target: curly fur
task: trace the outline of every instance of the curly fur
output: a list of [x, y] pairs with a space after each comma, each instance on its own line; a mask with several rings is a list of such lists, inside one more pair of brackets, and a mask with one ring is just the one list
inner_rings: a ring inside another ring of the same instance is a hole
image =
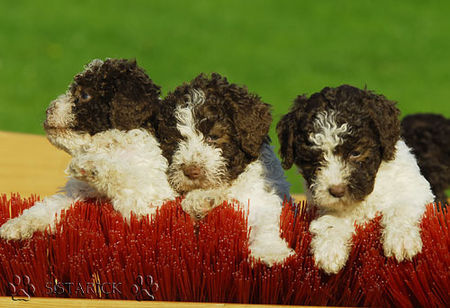
[[196, 219], [201, 218], [213, 208], [228, 200], [236, 200], [238, 206], [242, 206], [249, 211], [250, 245], [252, 256], [260, 258], [270, 265], [281, 260], [293, 253], [279, 236], [279, 221], [283, 198], [289, 198], [289, 186], [286, 181], [280, 163], [269, 144], [268, 132], [271, 122], [270, 106], [262, 102], [258, 96], [249, 93], [245, 87], [230, 83], [219, 74], [213, 73], [210, 77], [203, 74], [177, 88], [164, 99], [157, 131], [163, 151], [169, 161], [168, 178], [175, 191], [186, 196], [182, 202], [183, 209]]
[[354, 223], [363, 223], [374, 217], [377, 212], [383, 212], [383, 237], [384, 251], [387, 256], [395, 256], [398, 261], [409, 259], [421, 250], [421, 240], [418, 226], [426, 205], [434, 200], [429, 184], [421, 174], [416, 161], [410, 150], [400, 138], [400, 123], [398, 119], [399, 111], [393, 102], [368, 90], [363, 90], [347, 85], [334, 88], [325, 88], [309, 97], [299, 96], [295, 101], [291, 111], [281, 119], [277, 126], [277, 131], [281, 146], [280, 150], [284, 168], [290, 168], [294, 163], [305, 178], [308, 202], [319, 209], [319, 217], [311, 223], [310, 231], [313, 235], [311, 246], [317, 265], [328, 273], [336, 273], [345, 265], [351, 246], [351, 236], [354, 231]]
[[[99, 132], [114, 128], [121, 130], [129, 130], [137, 128], [145, 128], [153, 131], [152, 121], [158, 110], [158, 104], [148, 104], [159, 100], [160, 87], [154, 84], [142, 68], [138, 67], [136, 62], [123, 59], [109, 59], [102, 63], [95, 61], [86, 71], [75, 76], [69, 92], [76, 98], [73, 108], [73, 113], [76, 120], [71, 127], [77, 131], [85, 131], [92, 135]], [[84, 99], [82, 95], [88, 95], [89, 99]], [[89, 103], [95, 100], [95, 104]]]
[[174, 116], [175, 106], [185, 106], [185, 99], [190, 96], [193, 89], [200, 90], [207, 99], [206, 104], [198, 104], [194, 109], [195, 117], [205, 119], [197, 128], [204, 136], [221, 137], [214, 142], [223, 151], [223, 156], [227, 161], [228, 176], [230, 180], [234, 179], [244, 170], [245, 166], [258, 158], [261, 146], [267, 135], [271, 122], [270, 106], [262, 102], [257, 95], [249, 93], [246, 88], [233, 84], [228, 83], [227, 79], [214, 72], [211, 77], [201, 74], [192, 81], [179, 86], [164, 99], [163, 106], [160, 115], [158, 134], [164, 154], [170, 161], [181, 137], [176, 128], [176, 120]]
[[69, 90], [51, 103], [47, 110], [47, 115], [44, 125], [49, 141], [57, 147], [69, 153], [73, 157], [67, 170], [71, 177], [61, 193], [38, 202], [20, 216], [5, 223], [0, 229], [0, 236], [7, 239], [22, 239], [31, 237], [35, 231], [43, 230], [48, 226], [52, 227], [61, 211], [67, 208], [77, 200], [95, 197], [110, 197], [113, 207], [128, 219], [132, 213], [139, 217], [154, 213], [157, 207], [167, 200], [175, 198], [175, 194], [168, 183], [166, 174], [167, 162], [154, 135], [154, 123], [160, 106], [159, 89], [135, 62], [123, 59], [109, 59], [105, 61], [95, 60], [87, 65], [85, 71], [75, 76]]
[[426, 179], [430, 182], [432, 190], [436, 197], [436, 202], [440, 202], [442, 206], [448, 203], [445, 190], [450, 188], [450, 120], [441, 115], [435, 114], [413, 114], [405, 117], [401, 122], [402, 136], [406, 143], [412, 150], [416, 157], [422, 173]]

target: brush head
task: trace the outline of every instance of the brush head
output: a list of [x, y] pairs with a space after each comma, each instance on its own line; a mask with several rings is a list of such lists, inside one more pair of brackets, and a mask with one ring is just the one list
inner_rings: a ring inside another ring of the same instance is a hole
[[[433, 204], [428, 205], [421, 224], [422, 229], [423, 251], [411, 260], [398, 264], [395, 259], [384, 257], [380, 236], [380, 216], [364, 226], [357, 226], [353, 241], [353, 249], [346, 266], [337, 275], [327, 276], [317, 269], [309, 250], [311, 238], [308, 230], [315, 213], [306, 210], [305, 205], [285, 204], [281, 218], [281, 235], [297, 253], [282, 263], [269, 268], [259, 261], [249, 259], [247, 218], [242, 211], [236, 211], [230, 203], [213, 210], [203, 221], [195, 222], [182, 210], [179, 199], [161, 206], [154, 218], [137, 220], [133, 217], [128, 225], [107, 201], [92, 200], [79, 202], [63, 214], [53, 233], [37, 233], [30, 241], [18, 242], [0, 241], [0, 296], [13, 296], [9, 282], [13, 282], [16, 275], [26, 275], [34, 287], [33, 296], [130, 299], [149, 300], [281, 304], [365, 306], [449, 306], [450, 283], [448, 269], [450, 262], [450, 214], [446, 211], [437, 212]], [[0, 197], [0, 225], [34, 204], [37, 198], [23, 199], [16, 194], [9, 198], [4, 195]]]

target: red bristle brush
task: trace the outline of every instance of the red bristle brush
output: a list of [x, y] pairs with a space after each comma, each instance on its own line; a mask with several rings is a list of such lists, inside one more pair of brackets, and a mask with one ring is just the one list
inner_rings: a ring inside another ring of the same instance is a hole
[[[422, 221], [423, 251], [412, 260], [398, 264], [394, 259], [384, 257], [380, 237], [379, 217], [365, 225], [357, 227], [352, 252], [344, 269], [336, 275], [327, 276], [314, 266], [314, 260], [309, 251], [311, 237], [307, 229], [315, 213], [305, 210], [305, 204], [298, 205], [286, 202], [281, 216], [281, 233], [297, 254], [270, 268], [255, 260], [249, 260], [248, 235], [245, 215], [226, 203], [212, 211], [204, 220], [195, 222], [181, 210], [180, 199], [164, 204], [152, 219], [138, 220], [133, 216], [129, 224], [106, 202], [90, 200], [77, 203], [63, 215], [52, 232], [36, 233], [31, 240], [20, 242], [0, 241], [0, 295], [7, 296], [14, 295], [10, 284], [17, 277], [28, 276], [34, 288], [29, 288], [31, 296], [130, 299], [147, 300], [322, 305], [415, 307], [419, 306], [450, 306], [449, 254], [450, 240], [449, 228], [450, 216], [447, 211], [436, 211], [433, 204], [429, 205]], [[0, 224], [31, 206], [38, 198], [21, 199], [18, 195], [6, 196], [0, 196]]]

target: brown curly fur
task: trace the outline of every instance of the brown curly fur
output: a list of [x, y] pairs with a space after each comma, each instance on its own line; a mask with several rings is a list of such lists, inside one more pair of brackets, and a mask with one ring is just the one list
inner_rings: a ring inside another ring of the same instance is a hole
[[[336, 88], [326, 87], [318, 93], [313, 94], [309, 98], [303, 95], [297, 97], [290, 112], [282, 117], [277, 126], [278, 137], [281, 145], [280, 151], [283, 168], [288, 169], [295, 163], [298, 167], [308, 184], [314, 183], [315, 175], [323, 159], [323, 153], [317, 149], [312, 149], [309, 139], [310, 134], [314, 132], [313, 124], [319, 112], [333, 110], [337, 112], [336, 116], [337, 126], [349, 123], [351, 132], [344, 137], [344, 143], [336, 148], [336, 154], [353, 166], [354, 171], [348, 180], [349, 192], [354, 200], [363, 200], [368, 194], [372, 192], [377, 171], [382, 160], [388, 161], [393, 159], [395, 154], [395, 145], [400, 137], [400, 123], [398, 119], [399, 111], [396, 107], [394, 102], [388, 100], [383, 96], [367, 90], [363, 90], [347, 85], [343, 85]], [[353, 150], [362, 153], [357, 160], [349, 160], [349, 155]]]
[[152, 123], [159, 109], [159, 103], [160, 87], [154, 84], [142, 68], [138, 66], [135, 60], [117, 59], [108, 59], [103, 64], [94, 66], [82, 73], [76, 75], [70, 87], [70, 91], [75, 98], [75, 104], [72, 111], [75, 116], [75, 122], [72, 129], [87, 132], [92, 135], [112, 128], [127, 130], [142, 127], [153, 131]]
[[402, 131], [402, 135], [407, 145], [412, 148], [417, 160], [422, 173], [426, 179], [430, 182], [432, 190], [436, 197], [436, 202], [441, 202], [442, 206], [447, 203], [447, 197], [445, 193], [446, 189], [450, 188], [450, 120], [441, 115], [435, 114], [416, 114], [406, 116], [402, 121], [401, 125]]
[[203, 91], [206, 97], [205, 102], [195, 108], [194, 113], [196, 120], [196, 127], [205, 137], [209, 136], [214, 139], [214, 146], [222, 148], [222, 155], [226, 160], [228, 174], [223, 176], [232, 181], [244, 170], [247, 165], [258, 158], [261, 147], [267, 137], [272, 119], [269, 105], [262, 102], [259, 96], [249, 93], [247, 88], [228, 82], [226, 78], [216, 73], [210, 75], [201, 74], [191, 81], [178, 87], [164, 99], [159, 116], [157, 136], [160, 140], [163, 152], [170, 163], [181, 137], [176, 127], [176, 120], [174, 116], [174, 111], [177, 106], [185, 104], [186, 95], [195, 89]]

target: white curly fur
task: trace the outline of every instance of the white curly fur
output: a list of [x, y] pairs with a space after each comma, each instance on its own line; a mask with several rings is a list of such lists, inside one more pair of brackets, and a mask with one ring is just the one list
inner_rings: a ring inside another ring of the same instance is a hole
[[73, 157], [66, 172], [72, 177], [63, 189], [61, 193], [44, 199], [25, 211], [19, 216], [8, 221], [0, 227], [0, 237], [10, 240], [17, 240], [29, 238], [37, 231], [42, 231], [49, 227], [53, 227], [60, 216], [61, 211], [69, 208], [74, 202], [88, 198], [94, 198], [105, 197], [110, 199], [115, 210], [119, 211], [125, 218], [130, 219], [131, 212], [138, 217], [154, 214], [158, 206], [167, 201], [175, 198], [175, 194], [168, 183], [166, 174], [167, 162], [162, 155], [158, 143], [154, 137], [145, 130], [137, 129], [126, 132], [113, 129], [102, 132], [90, 137], [88, 142], [72, 152], [77, 154]]
[[100, 194], [109, 198], [115, 209], [121, 213], [125, 218], [129, 218], [131, 212], [140, 217], [154, 213], [157, 207], [167, 201], [175, 198], [175, 194], [168, 183], [166, 173], [168, 162], [163, 156], [157, 140], [147, 131], [143, 129], [136, 129], [125, 132], [115, 129], [96, 134], [92, 138], [92, 142], [84, 146], [81, 153], [75, 156], [69, 164], [68, 173], [79, 180], [84, 180], [94, 187]]

